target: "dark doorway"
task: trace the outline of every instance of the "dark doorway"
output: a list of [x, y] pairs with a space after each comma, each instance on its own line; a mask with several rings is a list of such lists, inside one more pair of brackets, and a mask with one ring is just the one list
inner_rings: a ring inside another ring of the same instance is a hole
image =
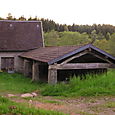
[[14, 57], [2, 57], [1, 60], [1, 70], [6, 72], [10, 71], [14, 71]]

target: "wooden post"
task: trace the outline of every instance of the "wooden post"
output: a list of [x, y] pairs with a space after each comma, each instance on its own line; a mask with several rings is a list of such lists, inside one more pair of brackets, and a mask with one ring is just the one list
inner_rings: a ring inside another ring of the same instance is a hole
[[38, 62], [33, 61], [32, 70], [32, 81], [36, 81], [39, 80], [39, 66]]
[[1, 56], [0, 58], [0, 72], [1, 70]]
[[24, 60], [24, 73], [23, 71], [24, 75], [25, 76], [29, 76], [29, 61], [25, 59]]
[[53, 68], [49, 68], [51, 67], [49, 65], [48, 74], [48, 83], [51, 84], [56, 84], [57, 82], [57, 69]]

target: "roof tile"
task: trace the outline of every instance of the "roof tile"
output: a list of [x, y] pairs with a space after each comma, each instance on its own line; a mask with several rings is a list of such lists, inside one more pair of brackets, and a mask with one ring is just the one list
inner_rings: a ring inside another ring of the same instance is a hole
[[[0, 21], [0, 51], [21, 51], [33, 49], [40, 47], [44, 46], [43, 45], [42, 34], [41, 22], [39, 21], [15, 21], [4, 20]], [[40, 26], [37, 26], [38, 25]]]
[[39, 48], [34, 50], [24, 53], [21, 55], [19, 56], [32, 59], [43, 62], [48, 62], [59, 57], [64, 55], [79, 48], [81, 46], [61, 46], [57, 47], [55, 46], [51, 46], [53, 47], [49, 47]]

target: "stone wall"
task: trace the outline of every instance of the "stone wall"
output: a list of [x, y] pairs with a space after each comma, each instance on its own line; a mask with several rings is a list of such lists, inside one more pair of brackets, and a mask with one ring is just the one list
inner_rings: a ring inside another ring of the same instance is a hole
[[0, 71], [1, 69], [1, 57], [14, 57], [14, 70], [17, 72], [21, 72], [22, 74], [23, 70], [23, 58], [22, 60], [19, 56], [19, 55], [25, 52], [0, 52]]

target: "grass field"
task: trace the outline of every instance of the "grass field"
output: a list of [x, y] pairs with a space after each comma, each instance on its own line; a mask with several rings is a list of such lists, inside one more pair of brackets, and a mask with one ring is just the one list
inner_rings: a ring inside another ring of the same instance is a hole
[[27, 78], [20, 74], [16, 74], [0, 73], [0, 92], [23, 93], [35, 91], [39, 91], [42, 95], [47, 96], [45, 95], [54, 96], [67, 96], [71, 97], [76, 96], [115, 96], [115, 71], [113, 70], [109, 70], [107, 74], [100, 75], [93, 77], [92, 77], [89, 75], [88, 74], [85, 80], [80, 80], [80, 79], [75, 77], [71, 79], [69, 83], [67, 84], [61, 83], [55, 84], [57, 85], [42, 84], [38, 82], [31, 82], [31, 79]]
[[66, 96], [70, 97], [77, 96], [115, 96], [115, 71], [113, 70], [109, 70], [107, 74], [99, 75], [93, 77], [89, 75], [87, 75], [85, 80], [80, 80], [80, 79], [75, 77], [71, 79], [69, 83], [67, 84], [61, 83], [54, 85], [56, 86], [49, 85], [45, 86], [41, 93], [45, 96], [45, 95], [54, 96]]
[[27, 78], [20, 74], [15, 73], [13, 74], [4, 73], [0, 73], [0, 92], [7, 92], [11, 93], [9, 92], [14, 93], [22, 93], [31, 92], [39, 89], [41, 85], [40, 84], [36, 82], [36, 83], [31, 82], [31, 79]]
[[[35, 109], [35, 107], [31, 106], [32, 107], [29, 106], [28, 101], [30, 100], [25, 99], [28, 102], [24, 105], [25, 102], [21, 103], [17, 103], [6, 98], [2, 97], [2, 95], [5, 95], [9, 93], [18, 94], [35, 91], [39, 93], [40, 96], [33, 98], [31, 98], [34, 104], [34, 101], [38, 101], [38, 102], [43, 104], [43, 106], [47, 104], [47, 107], [51, 106], [54, 107], [54, 110], [55, 110], [55, 106], [59, 108], [60, 108], [60, 112], [62, 110], [61, 106], [63, 106], [66, 108], [62, 111], [65, 113], [70, 113], [70, 110], [65, 110], [69, 107], [73, 111], [77, 113], [80, 113], [80, 115], [90, 115], [88, 111], [89, 109], [94, 112], [98, 109], [103, 111], [103, 108], [108, 108], [108, 112], [110, 107], [113, 115], [114, 111], [115, 103], [112, 101], [114, 101], [115, 91], [115, 70], [111, 70], [106, 74], [95, 76], [93, 76], [87, 75], [87, 79], [81, 80], [78, 78], [72, 78], [68, 84], [60, 83], [59, 83], [55, 85], [44, 84], [39, 82], [32, 82], [31, 79], [27, 78], [20, 74], [14, 73], [16, 74], [0, 73], [0, 115], [13, 115], [11, 114], [20, 115], [63, 115], [65, 114], [55, 111], [43, 110], [47, 108], [39, 109]], [[82, 111], [76, 110], [77, 105], [76, 104], [76, 99], [78, 100], [77, 104], [79, 105], [77, 106], [81, 106], [81, 103], [85, 105], [88, 109], [84, 112]], [[87, 102], [89, 105], [93, 103], [93, 104], [97, 102], [97, 106], [93, 105], [92, 107], [87, 107], [87, 106], [86, 101], [82, 102], [82, 100], [87, 100], [87, 98], [91, 100]], [[69, 99], [72, 104], [72, 105], [67, 104], [68, 100]], [[45, 98], [45, 96], [59, 96], [57, 97], [51, 97]], [[102, 98], [101, 100], [94, 96], [101, 96]], [[19, 97], [13, 97], [21, 100], [23, 100]], [[83, 96], [84, 98], [85, 99], [80, 100]], [[100, 105], [102, 106], [98, 106], [98, 103], [102, 104]], [[96, 114], [91, 114], [94, 115], [98, 115]], [[61, 100], [63, 100], [63, 104], [62, 102]], [[70, 97], [74, 97], [75, 98], [72, 98]], [[69, 98], [65, 98], [68, 97], [69, 97]]]

